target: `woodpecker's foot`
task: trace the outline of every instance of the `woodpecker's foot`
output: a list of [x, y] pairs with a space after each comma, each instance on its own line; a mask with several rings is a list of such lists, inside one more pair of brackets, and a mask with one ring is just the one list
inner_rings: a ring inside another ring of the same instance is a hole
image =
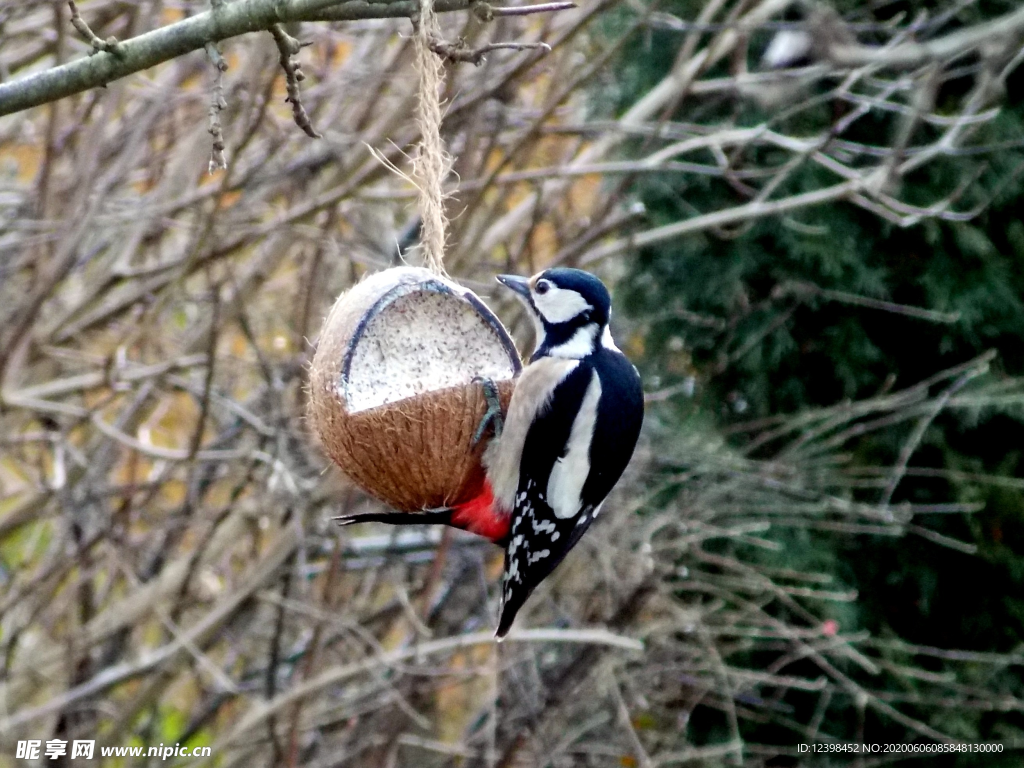
[[479, 443], [486, 431], [488, 424], [493, 423], [494, 437], [500, 439], [504, 425], [504, 420], [498, 388], [494, 381], [488, 378], [475, 377], [474, 382], [479, 383], [483, 390], [488, 407], [474, 434], [472, 443], [475, 447]]

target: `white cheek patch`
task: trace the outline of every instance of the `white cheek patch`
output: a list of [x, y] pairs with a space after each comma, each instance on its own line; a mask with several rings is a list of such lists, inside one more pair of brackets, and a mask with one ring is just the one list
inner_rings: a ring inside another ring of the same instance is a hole
[[572, 290], [556, 288], [553, 284], [546, 293], [541, 294], [533, 290], [532, 297], [537, 310], [549, 324], [563, 323], [576, 317], [582, 313], [593, 308], [578, 292]]

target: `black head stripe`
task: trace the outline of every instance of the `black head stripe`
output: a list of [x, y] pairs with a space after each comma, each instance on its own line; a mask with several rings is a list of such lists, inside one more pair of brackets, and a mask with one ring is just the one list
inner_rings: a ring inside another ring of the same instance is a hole
[[591, 323], [598, 325], [598, 338], [601, 330], [608, 322], [611, 310], [611, 300], [607, 289], [599, 279], [582, 270], [565, 268], [552, 268], [541, 273], [535, 278], [538, 282], [543, 280], [563, 291], [570, 291], [578, 295], [585, 308], [577, 314], [557, 322], [539, 312], [535, 303], [531, 305], [544, 327], [545, 338], [542, 347], [538, 348], [535, 357], [545, 355], [547, 350], [556, 348], [572, 337], [576, 330]]

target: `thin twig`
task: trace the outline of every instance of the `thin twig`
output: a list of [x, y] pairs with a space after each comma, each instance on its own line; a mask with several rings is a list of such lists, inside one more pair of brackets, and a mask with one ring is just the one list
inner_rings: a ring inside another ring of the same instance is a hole
[[302, 103], [299, 83], [306, 78], [296, 57], [303, 46], [298, 40], [290, 36], [284, 29], [283, 24], [273, 24], [268, 28], [274, 38], [280, 53], [279, 62], [286, 75], [287, 102], [291, 103], [293, 115], [296, 125], [312, 138], [319, 138], [323, 137], [314, 128]]
[[[522, 16], [539, 13], [554, 12], [565, 10], [573, 9], [578, 7], [575, 2], [551, 2], [538, 4], [521, 6], [503, 7], [488, 6], [488, 14], [494, 16]], [[476, 9], [486, 5], [485, 3], [478, 3], [473, 7], [476, 13]]]
[[781, 284], [773, 292], [773, 296], [782, 296], [790, 293], [797, 295], [819, 296], [826, 300], [874, 309], [943, 324], [953, 324], [961, 319], [961, 312], [942, 312], [891, 302], [851, 293], [821, 288], [810, 283], [801, 282]]
[[80, 34], [93, 48], [93, 53], [100, 52], [107, 52], [116, 55], [120, 55], [119, 47], [119, 43], [116, 37], [110, 36], [105, 40], [97, 36], [91, 29], [82, 17], [74, 0], [68, 0], [68, 4], [71, 12], [70, 22]]
[[486, 54], [492, 51], [505, 49], [521, 51], [528, 50], [542, 50], [546, 52], [551, 52], [551, 46], [545, 42], [522, 43], [513, 42], [495, 43], [487, 44], [475, 49], [467, 48], [462, 41], [453, 44], [439, 38], [433, 38], [430, 42], [430, 49], [440, 56], [452, 62], [471, 63], [478, 66], [484, 63]]
[[210, 103], [208, 109], [208, 130], [212, 138], [212, 149], [208, 172], [213, 174], [217, 169], [227, 169], [227, 162], [224, 154], [225, 144], [221, 119], [221, 112], [228, 106], [223, 94], [223, 76], [229, 67], [214, 42], [206, 43], [205, 50], [210, 60], [216, 70], [210, 96]]
[[892, 472], [889, 482], [883, 492], [879, 502], [879, 507], [888, 508], [896, 488], [902, 479], [911, 457], [919, 445], [927, 429], [953, 396], [971, 380], [987, 372], [989, 365], [997, 354], [993, 349], [974, 360], [972, 366], [951, 383], [931, 405], [926, 413], [918, 422], [911, 434], [905, 442]]

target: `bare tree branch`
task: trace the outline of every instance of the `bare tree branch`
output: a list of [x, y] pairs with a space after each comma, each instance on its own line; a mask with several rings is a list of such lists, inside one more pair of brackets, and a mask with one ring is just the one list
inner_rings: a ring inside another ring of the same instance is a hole
[[878, 65], [899, 69], [911, 69], [928, 63], [948, 61], [966, 53], [984, 48], [991, 51], [1000, 48], [1010, 52], [1016, 51], [1024, 34], [1024, 7], [1000, 17], [926, 42], [905, 42], [892, 47], [877, 47], [854, 44], [840, 44], [826, 48], [825, 56], [833, 64], [840, 67], [858, 67], [868, 65]]
[[[334, 21], [411, 16], [419, 6], [415, 0], [396, 0], [370, 3], [362, 0], [239, 0], [156, 30], [116, 43], [116, 53], [105, 50], [67, 64], [5, 83], [0, 84], [0, 116], [17, 112], [97, 87], [223, 40], [252, 32], [265, 31], [275, 24], [299, 21], [329, 20]], [[438, 0], [436, 10], [440, 12], [463, 10], [469, 7], [471, 0]]]

